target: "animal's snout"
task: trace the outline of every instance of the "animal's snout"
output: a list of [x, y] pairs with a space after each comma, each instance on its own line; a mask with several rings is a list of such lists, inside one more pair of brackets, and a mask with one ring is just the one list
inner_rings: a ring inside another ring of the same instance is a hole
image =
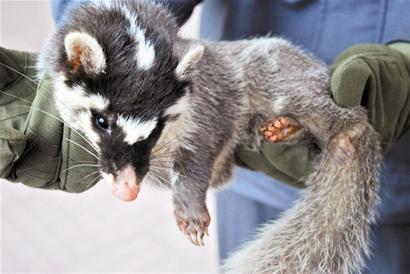
[[138, 178], [134, 168], [130, 165], [125, 166], [116, 173], [116, 177], [111, 174], [105, 174], [104, 176], [107, 181], [111, 183], [112, 187], [112, 193], [117, 197], [122, 200], [127, 201], [132, 201], [136, 199], [138, 195], [140, 188]]

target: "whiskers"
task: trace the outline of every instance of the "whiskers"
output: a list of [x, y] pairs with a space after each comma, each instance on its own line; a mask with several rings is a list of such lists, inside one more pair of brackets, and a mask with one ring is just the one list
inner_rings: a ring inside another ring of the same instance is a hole
[[63, 170], [62, 172], [66, 172], [75, 168], [82, 167], [90, 167], [97, 168], [102, 167], [98, 164], [77, 164], [79, 165], [75, 165], [70, 167]]
[[[78, 143], [70, 139], [66, 138], [65, 139], [65, 140], [77, 146], [82, 149], [90, 155], [94, 157], [97, 161], [99, 159], [97, 155]], [[97, 153], [99, 153], [98, 150]]]
[[[37, 107], [31, 106], [32, 102], [24, 98], [5, 92], [0, 90], [0, 92], [4, 94], [28, 103], [28, 105], [19, 105], [25, 107], [29, 107], [34, 110], [38, 111], [51, 117], [59, 121], [68, 127], [76, 133], [85, 141], [95, 150], [98, 152], [99, 148], [97, 146], [87, 139], [77, 130], [70, 124], [53, 114], [41, 109], [35, 108]], [[0, 62], [0, 65], [20, 75], [30, 82], [35, 84], [37, 87], [40, 83], [39, 82], [19, 71], [5, 64]], [[60, 100], [58, 101], [60, 105], [71, 111], [73, 111], [73, 109], [64, 102]], [[58, 100], [58, 98], [55, 97], [53, 93], [48, 90], [45, 89], [41, 91], [48, 93], [54, 100]], [[30, 87], [35, 91], [37, 91], [35, 87], [29, 84]], [[24, 66], [27, 67], [34, 67], [32, 66]]]
[[181, 140], [181, 136], [177, 134], [174, 138], [161, 142], [155, 146], [151, 153], [150, 162], [150, 171], [147, 175], [147, 179], [150, 180], [156, 184], [162, 186], [166, 185], [170, 185], [170, 177], [173, 171], [174, 167], [175, 158], [178, 153], [178, 146]]
[[[30, 111], [34, 111], [42, 113], [62, 123], [75, 133], [91, 147], [90, 149], [71, 139], [65, 138], [65, 140], [78, 147], [93, 157], [96, 160], [88, 163], [84, 162], [70, 167], [62, 171], [66, 173], [70, 170], [83, 167], [89, 167], [100, 168], [100, 164], [97, 164], [100, 149], [90, 141], [81, 133], [70, 124], [63, 120], [59, 117], [43, 109], [38, 108], [32, 105], [32, 101], [28, 100], [27, 99], [2, 90], [0, 90], [1, 94], [17, 99], [26, 104], [19, 104], [15, 106], [29, 109], [26, 112], [15, 114], [9, 117], [0, 117], [0, 121], [11, 119], [17, 116], [23, 115], [27, 115]], [[0, 62], [0, 65], [16, 73], [24, 78], [31, 89], [38, 92], [36, 87], [41, 83], [12, 67]], [[20, 160], [41, 143], [45, 141], [41, 138], [37, 138], [36, 136], [30, 136], [28, 142], [28, 146], [20, 157]], [[96, 171], [83, 177], [84, 180], [96, 174], [98, 175], [88, 183], [87, 188], [88, 188], [97, 180], [102, 177]], [[32, 166], [19, 170], [19, 172], [25, 171], [41, 167], [47, 164], [43, 162], [38, 165]], [[56, 99], [51, 91], [42, 88], [41, 91], [50, 94], [50, 98]], [[69, 106], [63, 102], [60, 102], [62, 106], [69, 108]], [[28, 68], [35, 68], [35, 66], [24, 66]]]
[[[85, 189], [88, 189], [96, 183], [102, 178], [102, 175], [98, 173], [96, 177], [90, 180], [90, 181], [87, 185]], [[95, 171], [94, 175], [96, 173]]]
[[[39, 82], [30, 77], [23, 73], [1, 62], [0, 61], [0, 65], [18, 74], [23, 77], [30, 82], [35, 84], [38, 85], [39, 85]], [[26, 68], [30, 68], [32, 66], [25, 66]], [[29, 86], [33, 88], [35, 90], [34, 86], [31, 86], [29, 83]]]

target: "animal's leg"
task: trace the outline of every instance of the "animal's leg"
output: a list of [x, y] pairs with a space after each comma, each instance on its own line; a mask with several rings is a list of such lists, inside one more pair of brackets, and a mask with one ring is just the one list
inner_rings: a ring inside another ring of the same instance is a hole
[[196, 158], [200, 154], [187, 150], [181, 150], [179, 158], [175, 164], [173, 174], [171, 174], [171, 186], [173, 191], [174, 213], [178, 227], [191, 241], [194, 245], [204, 245], [203, 237], [207, 234], [208, 227], [210, 223], [210, 217], [206, 205], [206, 192], [209, 186], [212, 166], [212, 163]]

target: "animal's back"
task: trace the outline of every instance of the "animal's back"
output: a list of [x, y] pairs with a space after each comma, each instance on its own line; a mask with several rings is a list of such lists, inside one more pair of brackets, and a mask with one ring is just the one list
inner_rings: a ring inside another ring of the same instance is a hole
[[[300, 92], [301, 88], [313, 98], [319, 99], [320, 97], [329, 98], [329, 76], [326, 64], [287, 41], [283, 39], [274, 37], [263, 37], [254, 39], [225, 42], [208, 43], [208, 47], [212, 50], [213, 58], [222, 60], [220, 67], [213, 66], [212, 69], [220, 71], [221, 75], [225, 74], [231, 83], [235, 91], [242, 94], [246, 97], [246, 103], [250, 108], [246, 112], [279, 114], [283, 100], [294, 102], [300, 101], [304, 96], [300, 97]], [[299, 90], [298, 92], [292, 92], [295, 90]]]

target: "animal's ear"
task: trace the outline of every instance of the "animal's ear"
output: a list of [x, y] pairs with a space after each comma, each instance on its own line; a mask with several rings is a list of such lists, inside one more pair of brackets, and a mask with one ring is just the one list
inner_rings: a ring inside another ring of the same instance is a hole
[[193, 69], [200, 59], [202, 58], [205, 48], [203, 45], [198, 44], [190, 47], [188, 51], [182, 57], [175, 71], [178, 78], [186, 78]]
[[72, 70], [75, 71], [81, 66], [83, 67], [86, 73], [91, 74], [97, 74], [104, 71], [106, 64], [106, 60], [104, 52], [101, 46], [95, 38], [90, 35], [86, 33], [78, 32], [71, 32], [66, 35], [64, 41], [65, 50], [67, 55], [68, 61], [71, 66]]

